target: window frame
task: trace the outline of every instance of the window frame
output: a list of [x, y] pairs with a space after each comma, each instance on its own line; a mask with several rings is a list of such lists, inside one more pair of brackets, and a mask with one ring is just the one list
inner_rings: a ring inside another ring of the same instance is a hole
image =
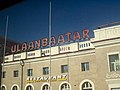
[[[1, 86], [1, 90], [7, 90], [6, 89], [6, 87], [5, 86]], [[3, 88], [4, 88], [5, 89], [3, 89]]]
[[46, 83], [43, 87], [42, 85], [42, 90], [44, 90], [45, 87], [47, 87], [47, 90], [51, 89], [49, 88], [51, 87], [47, 84]]
[[33, 69], [27, 69], [27, 76], [33, 76]]
[[6, 78], [6, 71], [3, 71], [2, 74], [2, 78]]
[[111, 88], [111, 90], [118, 89], [120, 90], [120, 87], [116, 87], [118, 88]]
[[[86, 79], [82, 81], [79, 86], [79, 90], [86, 90], [84, 89], [83, 88], [83, 84], [86, 84], [84, 83], [88, 82], [93, 86], [89, 87], [89, 88], [93, 90], [95, 90], [95, 86], [94, 85], [96, 84], [92, 83], [94, 82], [88, 79]], [[86, 89], [87, 89], [87, 88], [86, 87]]]
[[18, 77], [19, 75], [19, 70], [14, 70], [13, 73], [13, 77]]
[[[19, 90], [18, 87], [17, 86], [13, 86], [12, 89], [13, 90], [14, 90], [14, 88], [17, 88], [17, 90]], [[16, 89], [15, 89], [15, 90], [16, 90]]]
[[[68, 73], [68, 65], [66, 63], [65, 65], [61, 65], [61, 73]], [[66, 68], [67, 66], [67, 70]]]
[[82, 62], [81, 65], [81, 70], [82, 72], [87, 71], [91, 70], [90, 69], [90, 62]]
[[30, 90], [28, 89], [33, 90], [34, 90], [32, 86], [30, 85], [29, 84], [26, 88], [26, 90]]
[[[43, 67], [43, 75], [48, 75], [49, 73], [49, 67]], [[46, 70], [47, 70], [47, 71], [46, 72]]]
[[111, 53], [107, 53], [107, 57], [108, 65], [109, 72], [117, 72], [115, 71], [111, 71], [110, 67], [110, 63], [109, 56], [112, 55], [118, 54], [118, 58], [120, 62], [120, 53], [118, 52], [113, 52]]
[[28, 87], [31, 86], [32, 88], [32, 90], [35, 90], [33, 84], [29, 83], [25, 86], [25, 89], [23, 90], [28, 90]]

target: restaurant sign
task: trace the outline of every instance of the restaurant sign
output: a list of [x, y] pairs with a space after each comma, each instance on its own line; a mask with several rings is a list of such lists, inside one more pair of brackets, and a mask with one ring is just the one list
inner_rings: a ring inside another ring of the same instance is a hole
[[46, 77], [48, 76], [44, 77], [28, 77], [27, 79], [27, 83], [31, 83], [42, 82], [53, 81], [51, 82], [56, 81], [63, 81], [67, 80], [67, 75], [60, 75], [56, 76], [50, 76]]

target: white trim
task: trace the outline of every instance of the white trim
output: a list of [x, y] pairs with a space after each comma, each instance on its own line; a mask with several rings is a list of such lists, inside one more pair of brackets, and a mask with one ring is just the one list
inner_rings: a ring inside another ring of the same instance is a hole
[[62, 82], [59, 86], [59, 90], [61, 90], [61, 85], [65, 83], [66, 83], [70, 86], [70, 90], [72, 90], [71, 85], [69, 82], [66, 81]]
[[5, 84], [2, 84], [1, 87], [1, 89], [3, 85], [5, 88], [5, 90], [7, 90], [7, 88]]
[[113, 88], [120, 88], [120, 84], [111, 84], [111, 86], [109, 86], [109, 90], [111, 90]]
[[[120, 88], [120, 79], [108, 79], [110, 80], [105, 80], [107, 81], [109, 90], [111, 90], [111, 88]], [[113, 82], [113, 83], [112, 84], [112, 82]], [[116, 82], [116, 83], [115, 84], [115, 82]]]
[[107, 53], [107, 55], [118, 54], [120, 53], [119, 51], [117, 52], [111, 52]]
[[11, 88], [11, 90], [12, 90], [14, 86], [17, 86], [18, 90], [20, 90], [20, 88], [17, 84], [13, 84]]
[[[77, 57], [90, 55], [94, 55], [95, 54], [95, 50], [93, 50], [87, 51], [89, 50], [82, 52], [78, 51], [80, 52], [68, 53], [68, 56], [71, 58]], [[24, 60], [25, 64], [29, 64], [29, 62], [36, 63], [41, 62], [39, 63], [45, 62], [49, 62], [49, 57], [44, 57], [40, 58], [31, 59], [25, 60], [27, 59]], [[62, 54], [60, 55], [52, 56], [51, 58], [51, 62], [54, 61], [58, 60], [58, 61], [62, 58], [66, 58], [67, 57], [66, 54]], [[12, 67], [9, 65], [15, 65], [20, 63], [21, 62], [18, 61], [14, 62], [4, 63], [4, 66], [7, 67]]]
[[[34, 86], [31, 84], [26, 84], [25, 89], [26, 90], [27, 86], [30, 86], [28, 85], [32, 86], [33, 90], [34, 90]], [[24, 89], [23, 88], [23, 90], [24, 90]]]
[[87, 79], [86, 79], [82, 81], [79, 86], [79, 90], [82, 90], [82, 88], [81, 88], [84, 82], [90, 82], [90, 83], [92, 86], [92, 90], [95, 90], [94, 84], [91, 80]]

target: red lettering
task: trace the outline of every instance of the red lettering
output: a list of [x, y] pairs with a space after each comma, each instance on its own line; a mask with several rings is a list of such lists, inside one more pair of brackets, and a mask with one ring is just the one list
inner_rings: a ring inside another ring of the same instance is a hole
[[34, 48], [34, 43], [32, 42], [30, 42], [28, 46], [28, 50], [33, 50]]
[[70, 35], [73, 33], [69, 32], [65, 35], [67, 36], [67, 41], [70, 42]]
[[16, 51], [17, 52], [22, 51], [20, 49], [20, 45], [18, 43]]
[[80, 41], [80, 36], [79, 32], [74, 32], [73, 40], [79, 39]]
[[23, 43], [22, 46], [22, 51], [26, 51], [27, 49], [27, 43]]
[[44, 47], [48, 45], [48, 39], [47, 38], [43, 38], [42, 41], [42, 46]]
[[56, 41], [55, 37], [52, 37], [50, 38], [51, 42], [51, 46], [52, 46], [56, 45]]
[[83, 30], [83, 38], [89, 38], [89, 34], [88, 36], [89, 33], [89, 30], [88, 29], [84, 29], [86, 30]]
[[[79, 32], [75, 32], [74, 31], [73, 36], [72, 38], [72, 33], [71, 32], [67, 32], [64, 36], [63, 34], [59, 35], [57, 40], [59, 41], [56, 41], [56, 39], [53, 35], [50, 39], [49, 37], [49, 41], [48, 38], [43, 38], [40, 42], [40, 39], [33, 42], [29, 42], [27, 46], [27, 43], [25, 42], [22, 44], [13, 45], [11, 48], [11, 52], [14, 53], [18, 52], [23, 51], [31, 50], [38, 49], [42, 46], [43, 47], [45, 47], [50, 44], [49, 43], [50, 41], [51, 46], [55, 46], [57, 44], [55, 43], [61, 44], [65, 43], [65, 41], [66, 39], [68, 43], [69, 42], [72, 40], [80, 40], [81, 38], [85, 39], [83, 38], [89, 38], [89, 30], [87, 29], [85, 29], [82, 31], [82, 37], [80, 37], [81, 34]], [[65, 36], [67, 37], [64, 37]]]
[[64, 43], [65, 42], [64, 37], [63, 35], [59, 35], [58, 38], [58, 45], [60, 43]]
[[36, 50], [38, 48], [40, 48], [40, 40], [36, 40], [38, 41], [35, 41], [35, 46]]
[[14, 53], [16, 52], [16, 45], [13, 45], [11, 48], [11, 52]]

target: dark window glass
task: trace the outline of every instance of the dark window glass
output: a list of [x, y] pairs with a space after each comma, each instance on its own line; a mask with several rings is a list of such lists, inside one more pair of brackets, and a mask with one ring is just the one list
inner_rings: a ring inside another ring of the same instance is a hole
[[6, 71], [3, 71], [2, 74], [2, 78], [5, 78], [6, 76]]
[[32, 86], [30, 85], [28, 86], [27, 86], [26, 90], [33, 90]]
[[13, 73], [14, 78], [15, 77], [18, 77], [18, 70], [15, 70]]
[[68, 65], [61, 65], [61, 73], [65, 73], [68, 72]]
[[120, 65], [119, 54], [112, 54], [114, 55], [109, 55], [109, 65], [111, 73], [113, 71], [120, 71]]
[[28, 69], [27, 72], [27, 76], [33, 76], [33, 69]]
[[49, 74], [49, 67], [43, 67], [43, 75], [45, 75]]
[[14, 90], [18, 90], [17, 86], [15, 86], [11, 89]]
[[83, 62], [85, 63], [81, 63], [81, 67], [82, 71], [89, 71], [89, 62]]

